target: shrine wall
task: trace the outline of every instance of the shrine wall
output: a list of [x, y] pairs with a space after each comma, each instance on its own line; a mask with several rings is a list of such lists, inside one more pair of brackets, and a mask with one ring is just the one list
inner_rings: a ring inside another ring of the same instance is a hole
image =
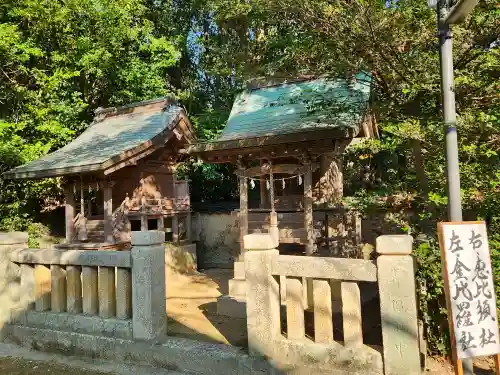
[[170, 198], [174, 198], [174, 193], [175, 175], [169, 170], [161, 166], [159, 167], [148, 165], [147, 162], [140, 162], [137, 166], [123, 168], [112, 174], [111, 179], [116, 182], [113, 188], [113, 208], [116, 209], [123, 201], [127, 196], [140, 202], [143, 195], [148, 199]]
[[238, 218], [236, 212], [227, 211], [225, 212], [203, 212], [195, 215], [196, 219], [193, 222], [193, 228], [192, 232], [198, 241], [198, 248], [199, 260], [198, 264], [200, 268], [232, 268], [235, 259], [238, 255], [240, 250], [239, 242], [239, 235]]

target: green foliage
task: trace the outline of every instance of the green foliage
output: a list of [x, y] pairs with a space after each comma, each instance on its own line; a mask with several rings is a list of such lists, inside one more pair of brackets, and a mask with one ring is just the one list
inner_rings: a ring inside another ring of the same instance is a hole
[[[148, 9], [142, 0], [121, 0], [115, 1], [83, 0], [58, 1], [6, 0], [0, 6], [0, 172], [35, 159], [68, 143], [86, 128], [93, 116], [92, 111], [101, 106], [118, 105], [165, 95], [177, 91], [167, 79], [169, 69], [175, 68], [181, 57], [181, 52], [177, 49], [175, 37], [156, 35], [153, 23], [148, 18]], [[0, 229], [26, 229], [41, 209], [60, 197], [59, 181], [51, 180], [36, 182], [15, 182], [0, 180]]]
[[418, 270], [416, 278], [419, 298], [419, 310], [424, 323], [427, 327], [427, 340], [432, 346], [432, 350], [439, 353], [446, 353], [449, 349], [449, 337], [446, 311], [446, 302], [444, 294], [444, 283], [441, 274], [441, 252], [439, 246], [434, 239], [431, 241], [420, 243], [416, 248], [415, 253], [418, 263]]
[[40, 223], [34, 223], [29, 225], [27, 229], [28, 235], [28, 247], [32, 248], [36, 248], [40, 247], [40, 243], [39, 241], [42, 236], [47, 236], [51, 233], [50, 232], [49, 228], [44, 225]]

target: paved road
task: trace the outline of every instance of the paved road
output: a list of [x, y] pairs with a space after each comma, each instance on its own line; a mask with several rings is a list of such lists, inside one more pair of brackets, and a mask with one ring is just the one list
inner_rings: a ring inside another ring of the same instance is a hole
[[0, 343], [0, 375], [55, 375], [186, 375], [178, 372], [144, 366], [135, 366], [122, 363], [69, 357], [32, 351], [12, 345]]

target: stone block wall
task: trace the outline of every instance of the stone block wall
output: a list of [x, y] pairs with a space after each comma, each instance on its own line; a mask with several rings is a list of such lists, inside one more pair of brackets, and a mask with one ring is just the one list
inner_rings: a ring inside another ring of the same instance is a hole
[[234, 261], [240, 252], [239, 239], [238, 218], [236, 214], [231, 212], [226, 212], [222, 213], [201, 213], [197, 215], [198, 219], [193, 220], [193, 232], [198, 240], [198, 252], [201, 258], [198, 263], [204, 268], [232, 268]]

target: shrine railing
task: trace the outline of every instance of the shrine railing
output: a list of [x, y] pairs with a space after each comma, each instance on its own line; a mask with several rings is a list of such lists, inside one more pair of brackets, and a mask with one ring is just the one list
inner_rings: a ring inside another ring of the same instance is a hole
[[8, 275], [0, 275], [0, 282], [8, 282], [19, 290], [22, 297], [0, 308], [4, 317], [7, 308], [10, 316], [6, 323], [12, 326], [80, 333], [127, 339], [151, 339], [165, 334], [166, 321], [164, 233], [156, 231], [132, 232], [132, 246], [131, 250], [115, 251], [62, 250], [52, 249], [3, 249], [1, 262], [18, 276], [7, 281]]
[[168, 214], [173, 212], [182, 211], [186, 211], [190, 209], [190, 203], [189, 198], [161, 198], [157, 199], [143, 199], [139, 201], [131, 201], [129, 208], [129, 213], [143, 213], [152, 215], [153, 214]]
[[[311, 366], [315, 370], [340, 368], [346, 373], [395, 375], [400, 374], [420, 374], [420, 359], [413, 257], [410, 256], [412, 243], [411, 236], [382, 236], [377, 239], [377, 251], [379, 255], [376, 262], [362, 259], [345, 259], [326, 257], [310, 257], [279, 255], [274, 238], [267, 234], [252, 234], [244, 237], [245, 253], [245, 276], [247, 284], [247, 319], [249, 352], [271, 358], [284, 369], [292, 369], [296, 366]], [[383, 347], [380, 351], [365, 342], [363, 323], [373, 312], [363, 316], [362, 311], [362, 297], [359, 283], [372, 284], [379, 290], [381, 326]], [[335, 312], [340, 313], [341, 327], [335, 327]]]

